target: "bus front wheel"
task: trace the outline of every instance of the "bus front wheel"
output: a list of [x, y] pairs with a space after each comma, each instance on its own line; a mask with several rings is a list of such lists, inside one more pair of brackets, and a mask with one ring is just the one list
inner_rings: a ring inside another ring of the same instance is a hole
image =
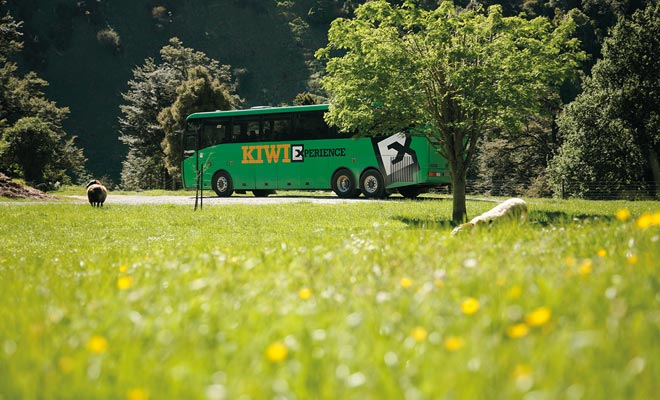
[[231, 177], [228, 172], [224, 171], [218, 171], [213, 175], [212, 184], [213, 189], [219, 197], [230, 197], [233, 193], [233, 183]]
[[360, 180], [361, 184], [360, 185], [362, 192], [367, 198], [384, 198], [386, 194], [384, 180], [381, 173], [377, 170], [371, 169], [363, 173]]
[[332, 190], [336, 193], [338, 197], [343, 198], [350, 198], [359, 196], [359, 191], [356, 186], [356, 182], [354, 176], [350, 171], [345, 169], [341, 169], [334, 173], [332, 179], [331, 184]]

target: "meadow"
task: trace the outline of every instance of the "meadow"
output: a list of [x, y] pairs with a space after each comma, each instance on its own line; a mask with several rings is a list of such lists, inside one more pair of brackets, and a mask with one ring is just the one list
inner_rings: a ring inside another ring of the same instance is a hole
[[[601, 202], [530, 199], [530, 220], [523, 225], [504, 224], [480, 231], [450, 236], [451, 201], [444, 199], [369, 201], [348, 204], [206, 205], [202, 211], [175, 205], [135, 206], [108, 204], [102, 209], [66, 202], [0, 204], [0, 399], [393, 399], [657, 399], [660, 385], [660, 202]], [[472, 216], [493, 207], [492, 202], [468, 201], [468, 210]]]

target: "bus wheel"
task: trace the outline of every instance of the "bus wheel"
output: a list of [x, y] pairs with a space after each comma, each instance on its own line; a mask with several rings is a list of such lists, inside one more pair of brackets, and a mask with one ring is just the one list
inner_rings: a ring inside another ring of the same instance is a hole
[[410, 199], [414, 199], [422, 193], [422, 189], [416, 186], [405, 186], [407, 187], [402, 187], [398, 188], [399, 193], [405, 198]]
[[224, 171], [218, 171], [213, 175], [212, 182], [212, 187], [213, 189], [219, 197], [230, 197], [233, 193], [233, 183], [231, 177], [228, 172]]
[[349, 170], [345, 169], [341, 169], [334, 173], [332, 178], [331, 183], [332, 190], [336, 193], [338, 197], [343, 198], [349, 198], [356, 197], [360, 194], [358, 190], [357, 191], [355, 179], [353, 175]]
[[369, 198], [381, 198], [385, 197], [386, 192], [383, 178], [381, 174], [378, 170], [370, 169], [363, 173], [360, 180], [361, 184], [360, 186], [363, 194]]

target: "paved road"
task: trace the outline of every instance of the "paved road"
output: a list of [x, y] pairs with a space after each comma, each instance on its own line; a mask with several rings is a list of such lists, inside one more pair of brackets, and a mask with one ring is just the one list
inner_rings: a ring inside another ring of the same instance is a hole
[[[305, 202], [320, 204], [327, 204], [350, 203], [370, 201], [364, 198], [354, 199], [342, 199], [329, 194], [326, 196], [281, 196], [276, 195], [267, 197], [237, 196], [222, 198], [214, 196], [203, 197], [203, 205], [255, 204], [253, 205]], [[195, 196], [181, 196], [165, 195], [155, 196], [133, 195], [114, 195], [110, 193], [105, 204], [149, 205], [147, 204], [174, 204], [194, 206], [195, 200]], [[87, 202], [87, 196], [66, 196], [80, 202]]]

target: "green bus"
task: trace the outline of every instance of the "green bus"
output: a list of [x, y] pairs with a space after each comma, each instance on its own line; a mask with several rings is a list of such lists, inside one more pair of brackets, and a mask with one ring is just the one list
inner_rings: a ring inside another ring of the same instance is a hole
[[187, 117], [187, 128], [183, 136], [182, 180], [186, 189], [196, 189], [200, 176], [202, 189], [213, 189], [218, 196], [225, 197], [251, 190], [256, 197], [266, 196], [277, 190], [332, 190], [341, 198], [354, 198], [362, 194], [369, 198], [381, 198], [397, 191], [406, 197], [413, 198], [430, 188], [450, 184], [449, 164], [433, 147], [424, 136], [400, 133], [388, 136], [364, 137], [338, 132], [336, 128], [327, 125], [324, 119], [328, 104], [284, 107], [257, 107], [250, 109], [194, 113]]

